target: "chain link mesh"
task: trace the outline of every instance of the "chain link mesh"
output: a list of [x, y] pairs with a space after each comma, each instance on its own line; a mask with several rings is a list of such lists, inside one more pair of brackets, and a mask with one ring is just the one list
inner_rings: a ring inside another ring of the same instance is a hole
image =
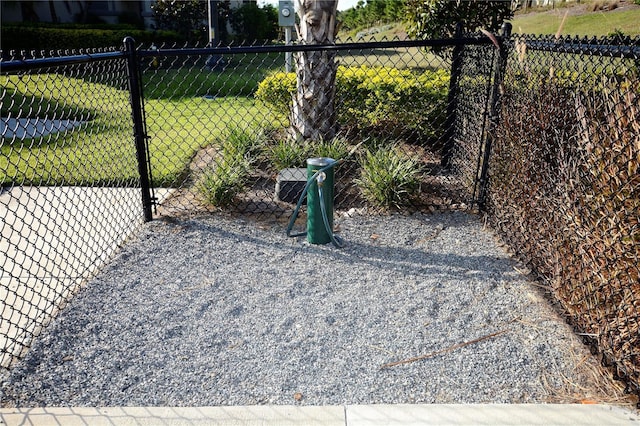
[[[133, 142], [125, 61], [120, 59], [61, 66], [37, 66], [30, 70], [17, 72], [2, 72], [0, 79], [2, 94], [0, 161], [1, 186], [0, 193], [1, 230], [0, 261], [0, 365], [6, 368], [22, 355], [35, 335], [97, 269], [108, 260], [117, 247], [141, 222], [140, 194], [135, 153]], [[53, 52], [48, 58], [60, 56]]]
[[[336, 170], [336, 211], [359, 209], [376, 214], [399, 208], [408, 211], [472, 206], [482, 192], [488, 218], [510, 244], [547, 281], [579, 332], [592, 342], [637, 393], [640, 381], [639, 286], [640, 154], [638, 39], [586, 41], [518, 36], [508, 43], [510, 54], [504, 74], [495, 72], [499, 51], [489, 43], [469, 43], [453, 55], [453, 63], [420, 47], [389, 43], [338, 46], [331, 54], [339, 66], [325, 83], [335, 82], [335, 110], [319, 110], [319, 119], [335, 122], [325, 133], [306, 142], [295, 136], [302, 130], [295, 106], [314, 99], [297, 91], [295, 64], [302, 52], [291, 53], [294, 71], [285, 71], [285, 51], [238, 49], [215, 55], [206, 49], [143, 48], [139, 49], [148, 157], [158, 216], [222, 211], [278, 218], [290, 215], [299, 194], [294, 171], [305, 167], [306, 158], [320, 156], [347, 160]], [[36, 334], [143, 219], [125, 59], [121, 58], [2, 73], [2, 135], [0, 164], [2, 225], [0, 360], [4, 368], [20, 357]], [[488, 170], [488, 187], [483, 186], [481, 170]]]
[[[355, 48], [340, 48], [328, 54], [337, 61], [335, 112], [320, 111], [320, 120], [335, 119], [334, 134], [304, 142], [296, 138], [292, 123], [296, 122], [294, 99], [305, 102], [305, 93], [296, 95], [295, 63], [304, 52], [289, 53], [294, 72], [285, 72], [285, 52], [233, 49], [223, 55], [203, 53], [204, 49], [168, 49], [174, 46], [141, 46], [137, 56], [143, 94], [142, 125], [132, 124], [132, 107], [127, 78], [127, 55], [114, 50], [75, 52], [12, 52], [14, 62], [37, 60], [14, 71], [5, 60], [0, 78], [2, 90], [1, 194], [2, 226], [0, 361], [5, 368], [20, 358], [37, 334], [144, 219], [136, 144], [142, 136], [148, 147], [146, 155], [155, 194], [151, 194], [159, 215], [194, 214], [201, 212], [226, 211], [278, 218], [292, 214], [300, 188], [277, 191], [277, 184], [286, 189], [289, 177], [282, 171], [304, 168], [306, 159], [317, 155], [346, 160], [336, 172], [336, 210], [345, 211], [355, 208], [375, 213], [399, 208], [408, 210], [450, 208], [469, 204], [469, 195], [460, 192], [456, 174], [439, 166], [449, 108], [450, 62], [430, 53], [422, 46], [403, 46], [389, 42]], [[374, 178], [391, 167], [398, 168], [380, 190]]]
[[562, 305], [579, 333], [601, 351], [605, 365], [614, 365], [615, 374], [626, 379], [631, 391], [640, 392], [640, 285], [639, 276], [640, 254], [640, 82], [639, 78], [640, 40], [586, 40], [521, 36], [513, 38], [504, 81], [501, 118], [493, 139], [488, 202], [488, 217], [510, 245], [543, 278]]
[[[286, 52], [238, 53], [232, 51], [223, 55], [203, 55], [196, 51], [159, 49], [156, 55], [145, 58], [143, 76], [146, 119], [150, 138], [151, 172], [155, 186], [170, 188], [171, 196], [157, 210], [163, 215], [225, 210], [278, 218], [291, 213], [298, 195], [277, 192], [276, 186], [292, 169], [306, 168], [305, 159], [319, 156], [345, 160], [336, 173], [335, 207], [339, 212], [355, 208], [377, 213], [398, 207], [409, 210], [450, 208], [469, 204], [469, 197], [458, 190], [458, 177], [439, 166], [447, 114], [450, 61], [427, 52], [425, 48], [372, 45], [358, 49], [339, 48], [332, 53], [337, 63], [335, 82], [335, 110], [321, 107], [315, 120], [320, 123], [333, 121], [337, 123], [324, 135], [300, 138], [306, 123], [297, 124], [307, 98], [319, 102], [318, 95], [296, 92], [296, 66], [305, 52], [290, 52], [292, 71], [286, 72]], [[371, 157], [383, 148], [392, 150], [407, 169], [398, 171], [400, 175], [388, 178], [402, 181], [395, 190], [401, 195], [396, 199], [390, 194], [380, 194], [369, 176], [376, 168]], [[327, 76], [327, 87], [331, 87], [332, 76]], [[410, 183], [402, 186], [403, 179]]]
[[467, 194], [468, 199], [473, 203], [478, 201], [480, 189], [479, 185], [481, 172], [488, 134], [490, 127], [491, 94], [495, 84], [494, 65], [498, 55], [497, 49], [492, 45], [473, 45], [464, 47], [460, 53], [459, 76], [455, 89], [453, 121], [450, 131], [453, 131], [453, 143], [450, 154], [449, 167], [460, 179], [459, 186], [459, 192]]

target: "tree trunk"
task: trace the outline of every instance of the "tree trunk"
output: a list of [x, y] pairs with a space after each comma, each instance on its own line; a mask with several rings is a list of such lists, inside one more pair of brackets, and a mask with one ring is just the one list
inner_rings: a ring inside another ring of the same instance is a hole
[[[335, 59], [335, 52], [323, 51], [298, 52], [295, 57], [297, 80], [297, 90], [293, 100], [291, 123], [292, 132], [297, 139], [326, 140], [332, 139], [336, 132], [336, 122], [334, 101], [335, 97], [335, 79], [338, 64]], [[336, 22], [337, 0], [296, 0], [296, 11], [301, 21], [297, 29], [299, 43], [308, 45], [313, 44], [330, 44], [334, 43], [337, 27]]]

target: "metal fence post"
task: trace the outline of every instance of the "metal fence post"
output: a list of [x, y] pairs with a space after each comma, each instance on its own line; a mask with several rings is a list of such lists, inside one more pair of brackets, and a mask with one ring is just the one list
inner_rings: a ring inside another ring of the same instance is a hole
[[500, 43], [499, 54], [494, 62], [492, 74], [493, 78], [489, 108], [489, 125], [485, 137], [484, 149], [481, 172], [479, 179], [480, 187], [479, 189], [478, 204], [479, 209], [483, 210], [485, 206], [488, 187], [488, 174], [492, 144], [492, 139], [499, 122], [501, 102], [501, 95], [504, 89], [503, 88], [504, 75], [507, 62], [508, 50], [506, 45], [511, 35], [512, 25], [506, 21], [502, 26], [501, 30], [502, 36]]
[[[462, 62], [462, 52], [463, 46], [461, 43], [455, 45], [453, 50], [452, 59], [451, 73], [449, 85], [445, 126], [444, 143], [442, 151], [441, 166], [445, 168], [449, 168], [454, 146], [454, 127], [456, 119], [458, 90], [458, 79], [461, 72]], [[458, 23], [455, 30], [454, 39], [462, 39], [463, 31], [462, 23]]]
[[128, 36], [123, 40], [127, 56], [128, 78], [134, 130], [134, 134], [142, 198], [144, 217], [145, 222], [151, 221], [153, 217], [152, 213], [153, 199], [151, 192], [151, 188], [149, 168], [149, 163], [146, 128], [142, 106], [142, 93], [141, 86], [139, 64], [136, 52], [135, 42], [132, 37]]

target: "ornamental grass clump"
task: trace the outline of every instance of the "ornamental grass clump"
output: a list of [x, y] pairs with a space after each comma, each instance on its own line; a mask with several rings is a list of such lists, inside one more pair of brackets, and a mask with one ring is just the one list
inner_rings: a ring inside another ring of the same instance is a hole
[[197, 185], [200, 192], [204, 197], [205, 201], [209, 204], [216, 207], [224, 207], [229, 205], [234, 200], [235, 196], [243, 190], [250, 170], [250, 161], [243, 155], [236, 154], [224, 156], [220, 161], [203, 173]]
[[238, 152], [252, 159], [258, 158], [262, 153], [266, 144], [266, 136], [262, 132], [249, 129], [234, 128], [228, 134], [223, 144], [223, 151], [230, 153]]
[[207, 203], [216, 207], [225, 207], [232, 203], [237, 194], [243, 191], [250, 173], [253, 161], [261, 154], [264, 144], [264, 137], [260, 134], [256, 135], [247, 129], [232, 129], [221, 144], [218, 157], [214, 160], [212, 165], [204, 171], [197, 184], [197, 188]]
[[348, 143], [346, 139], [340, 137], [336, 137], [326, 141], [322, 140], [317, 143], [313, 144], [312, 152], [314, 157], [327, 157], [335, 160], [344, 159], [349, 155], [351, 148], [350, 144]]
[[411, 199], [418, 193], [422, 167], [419, 161], [404, 154], [395, 147], [382, 147], [374, 151], [367, 150], [361, 162], [361, 176], [355, 181], [366, 200], [378, 207], [387, 208], [399, 208], [410, 203]]
[[306, 159], [313, 155], [311, 145], [307, 142], [300, 142], [290, 139], [277, 140], [278, 141], [268, 149], [266, 154], [270, 162], [276, 170], [282, 170], [288, 168], [302, 168], [306, 167]]

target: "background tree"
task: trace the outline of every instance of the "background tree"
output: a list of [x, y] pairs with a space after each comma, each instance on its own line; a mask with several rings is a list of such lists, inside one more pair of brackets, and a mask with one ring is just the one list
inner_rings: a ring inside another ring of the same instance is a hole
[[[297, 80], [297, 90], [294, 96], [291, 121], [291, 129], [297, 139], [326, 140], [332, 139], [336, 134], [335, 99], [335, 81], [338, 64], [335, 58], [335, 52], [329, 51], [298, 52], [295, 56]], [[337, 31], [337, 0], [295, 0], [296, 12], [299, 18], [299, 25], [297, 29], [299, 44], [334, 44]]]
[[175, 31], [182, 35], [188, 42], [206, 42], [208, 37], [207, 24], [207, 0], [184, 0], [180, 1], [170, 0], [156, 0], [151, 6], [154, 13], [154, 19], [158, 29]]
[[237, 9], [231, 12], [230, 17], [231, 26], [234, 32], [234, 39], [239, 42], [258, 43], [264, 43], [272, 40], [277, 39], [279, 31], [278, 20], [278, 10], [273, 6], [268, 4], [261, 8], [256, 3], [252, 2], [243, 5]]
[[367, 0], [369, 1], [360, 0], [354, 7], [338, 13], [338, 18], [342, 24], [342, 28], [348, 30], [356, 30], [367, 27], [385, 23], [398, 22], [404, 20], [404, 11], [406, 0]]
[[481, 28], [497, 33], [504, 21], [513, 18], [512, 1], [504, 0], [491, 0], [487, 1], [477, 0], [407, 0], [406, 15], [408, 21], [407, 32], [411, 37], [420, 39], [437, 38], [448, 38], [454, 36], [457, 23], [462, 22], [464, 32], [473, 32]]

